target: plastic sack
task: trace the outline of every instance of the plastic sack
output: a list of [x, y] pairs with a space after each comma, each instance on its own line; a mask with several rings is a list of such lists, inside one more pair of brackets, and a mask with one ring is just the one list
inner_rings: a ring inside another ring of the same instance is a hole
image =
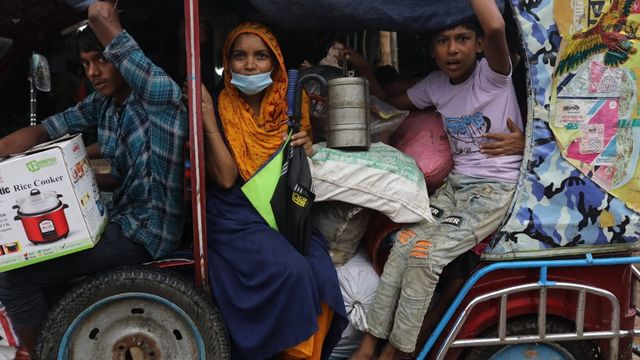
[[4, 307], [1, 303], [0, 306], [0, 360], [10, 360], [14, 359], [16, 352], [18, 344], [18, 339], [13, 329], [12, 325]]
[[359, 250], [355, 256], [344, 265], [337, 268], [338, 277], [349, 321], [349, 324], [343, 332], [341, 340], [334, 348], [331, 356], [338, 358], [346, 358], [350, 356], [359, 344], [363, 334], [368, 328], [366, 320], [366, 314], [374, 298], [379, 281], [379, 277], [372, 266], [363, 250]]
[[373, 143], [368, 151], [344, 151], [326, 148], [326, 143], [314, 144], [314, 155], [309, 161], [316, 196], [315, 201], [340, 201], [368, 208], [381, 212], [397, 223], [411, 223], [423, 221], [433, 221], [429, 205], [429, 198], [423, 174], [417, 166], [414, 159], [388, 145], [381, 143]]
[[0, 346], [0, 360], [14, 360], [16, 355], [17, 349], [18, 348]]
[[389, 143], [390, 137], [409, 115], [409, 111], [399, 110], [374, 96], [370, 96], [370, 112], [371, 116], [370, 131], [371, 142], [378, 142]]
[[10, 347], [10, 348], [18, 346], [18, 339], [14, 331], [11, 323], [4, 306], [0, 303], [0, 347]]
[[362, 207], [337, 201], [331, 201], [314, 204], [312, 211], [312, 219], [314, 227], [320, 231], [326, 238], [329, 249], [329, 253], [333, 261], [334, 265], [343, 265], [355, 255], [361, 240], [367, 229], [369, 222], [371, 211]]
[[422, 111], [412, 111], [391, 137], [390, 144], [404, 153], [414, 158], [418, 166], [424, 175], [428, 190], [432, 192], [442, 185], [446, 177], [453, 168], [453, 159], [448, 139], [443, 127], [442, 121], [440, 115], [433, 110], [424, 110]]

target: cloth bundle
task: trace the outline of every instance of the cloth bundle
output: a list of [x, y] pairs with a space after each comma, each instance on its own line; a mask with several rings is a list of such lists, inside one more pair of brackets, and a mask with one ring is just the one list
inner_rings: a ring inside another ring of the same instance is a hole
[[391, 137], [390, 144], [406, 154], [414, 158], [418, 166], [424, 175], [428, 190], [432, 192], [442, 185], [446, 177], [453, 168], [453, 160], [448, 139], [443, 127], [441, 117], [432, 109], [430, 110], [414, 111], [408, 116]]
[[343, 265], [355, 255], [361, 240], [367, 230], [371, 213], [371, 210], [359, 206], [336, 201], [329, 201], [315, 204], [312, 210], [313, 225], [317, 229], [325, 236], [331, 257], [334, 265]]
[[363, 332], [367, 330], [366, 314], [374, 298], [379, 281], [379, 277], [373, 268], [364, 251], [360, 250], [355, 256], [344, 265], [337, 268], [338, 277], [346, 308], [349, 320], [349, 324], [343, 332], [341, 340], [334, 349], [331, 355], [336, 358], [348, 358], [358, 346], [363, 335]]

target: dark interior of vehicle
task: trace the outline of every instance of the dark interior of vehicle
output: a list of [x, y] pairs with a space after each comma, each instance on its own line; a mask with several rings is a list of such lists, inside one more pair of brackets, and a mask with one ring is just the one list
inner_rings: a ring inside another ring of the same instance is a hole
[[[0, 16], [0, 37], [9, 39], [13, 42], [4, 56], [0, 56], [0, 137], [29, 124], [29, 85], [27, 80], [29, 57], [32, 51], [45, 55], [49, 59], [52, 81], [51, 92], [38, 94], [38, 119], [43, 120], [47, 116], [73, 105], [86, 93], [84, 75], [74, 48], [73, 34], [87, 13], [76, 11], [63, 1], [42, 2], [10, 0], [5, 8], [9, 10]], [[365, 29], [358, 31], [346, 31], [341, 29], [323, 30], [304, 29], [296, 30], [282, 28], [257, 11], [248, 1], [235, 1], [223, 0], [213, 2], [201, 1], [200, 8], [202, 81], [210, 88], [215, 88], [219, 84], [222, 63], [221, 52], [226, 34], [240, 21], [254, 20], [266, 23], [277, 33], [284, 54], [287, 68], [297, 68], [304, 60], [314, 65], [325, 56], [330, 45], [337, 40], [355, 48], [366, 55], [373, 64], [377, 62], [379, 30], [375, 29]], [[120, 2], [122, 20], [126, 28], [141, 45], [146, 54], [157, 64], [164, 68], [180, 85], [185, 76], [183, 24], [182, 19], [183, 6], [180, 0], [164, 0], [151, 2], [140, 0], [124, 0]], [[424, 76], [435, 67], [428, 54], [428, 33], [398, 32], [397, 39], [399, 76]], [[514, 69], [514, 79], [523, 114], [526, 110], [526, 65], [517, 27], [509, 5], [505, 10], [510, 46], [519, 59]]]

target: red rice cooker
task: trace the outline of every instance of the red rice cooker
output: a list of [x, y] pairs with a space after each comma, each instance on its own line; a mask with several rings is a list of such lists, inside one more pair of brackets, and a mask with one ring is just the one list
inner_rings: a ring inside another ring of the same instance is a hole
[[59, 199], [62, 196], [53, 191], [40, 192], [37, 188], [30, 191], [30, 195], [17, 200], [13, 208], [17, 210], [17, 216], [13, 219], [21, 221], [28, 239], [30, 241], [35, 244], [40, 244], [54, 242], [67, 236], [69, 232], [69, 226], [64, 211], [68, 206]]

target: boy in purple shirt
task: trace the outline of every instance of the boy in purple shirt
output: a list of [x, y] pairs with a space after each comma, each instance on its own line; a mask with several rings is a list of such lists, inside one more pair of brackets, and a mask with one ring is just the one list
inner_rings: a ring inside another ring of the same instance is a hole
[[[522, 158], [521, 154], [492, 157], [484, 152], [492, 136], [487, 133], [507, 133], [522, 128], [522, 121], [511, 77], [512, 68], [505, 33], [504, 21], [494, 0], [470, 0], [480, 26], [475, 22], [465, 23], [435, 32], [431, 39], [431, 52], [440, 70], [432, 73], [404, 93], [386, 100], [400, 109], [422, 109], [433, 105], [441, 115], [454, 158], [454, 168], [446, 183], [431, 199], [432, 212], [437, 221], [433, 223], [420, 223], [401, 230], [395, 234], [394, 245], [383, 272], [376, 296], [367, 316], [368, 331], [351, 359], [374, 359], [378, 339], [389, 339], [378, 359], [392, 359], [415, 350], [417, 337], [442, 269], [455, 258], [498, 229], [512, 199]], [[372, 75], [371, 68], [361, 56], [347, 49], [353, 66], [370, 80], [372, 93], [382, 98], [386, 96]], [[480, 62], [475, 58], [479, 54], [485, 54]]]

